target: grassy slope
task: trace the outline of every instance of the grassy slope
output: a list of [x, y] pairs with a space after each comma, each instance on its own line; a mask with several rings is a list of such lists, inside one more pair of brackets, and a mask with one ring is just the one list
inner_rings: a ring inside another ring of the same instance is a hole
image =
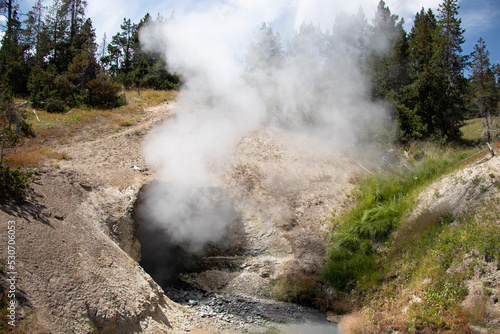
[[[375, 333], [386, 330], [420, 333], [449, 332], [458, 333], [468, 331], [471, 325], [489, 326], [492, 333], [500, 330], [493, 320], [500, 315], [491, 306], [500, 287], [497, 279], [490, 279], [490, 283], [481, 283], [489, 274], [491, 277], [500, 266], [500, 231], [497, 220], [500, 215], [500, 200], [496, 199], [454, 216], [448, 211], [425, 212], [417, 217], [408, 218], [417, 204], [418, 195], [434, 180], [442, 175], [461, 168], [463, 158], [474, 152], [454, 149], [443, 151], [427, 148], [427, 157], [419, 162], [410, 160], [405, 171], [397, 169], [357, 179], [358, 188], [355, 204], [348, 212], [334, 220], [331, 245], [323, 274], [323, 281], [348, 295], [344, 296], [364, 311], [354, 316], [347, 317], [343, 325], [346, 333], [353, 332]], [[479, 140], [477, 128], [481, 121], [471, 121], [464, 132], [470, 140]], [[500, 188], [500, 175], [490, 174], [484, 177], [492, 186]], [[474, 278], [480, 282], [476, 284], [482, 292], [471, 294], [470, 285]], [[473, 179], [470, 186], [487, 190], [481, 180]]]
[[[425, 151], [426, 158], [418, 161], [414, 159], [409, 162], [410, 172], [396, 169], [356, 180], [359, 186], [356, 203], [348, 213], [335, 219], [329, 258], [322, 280], [340, 290], [350, 291], [349, 298], [353, 303], [363, 307], [359, 322], [355, 321], [351, 328], [364, 328], [364, 332], [379, 332], [381, 328], [393, 328], [413, 332], [464, 331], [469, 323], [483, 324], [488, 315], [485, 303], [475, 302], [474, 307], [464, 308], [462, 302], [467, 298], [466, 283], [478, 266], [485, 266], [485, 258], [490, 263], [499, 263], [500, 230], [496, 221], [500, 215], [499, 201], [483, 206], [481, 210], [465, 213], [459, 217], [453, 217], [447, 212], [422, 216], [418, 220], [418, 228], [406, 222], [409, 212], [414, 208], [419, 193], [431, 182], [441, 175], [461, 167], [457, 163], [475, 151], [451, 150], [442, 151], [428, 146], [413, 148], [414, 157]], [[142, 91], [140, 95], [135, 91], [126, 92], [128, 105], [111, 110], [74, 109], [64, 114], [51, 114], [38, 110], [39, 123], [32, 112], [28, 116], [37, 136], [26, 141], [7, 156], [11, 167], [33, 167], [50, 160], [71, 159], [63, 152], [55, 152], [54, 146], [73, 140], [90, 140], [136, 122], [140, 111], [175, 97], [175, 92]], [[470, 120], [463, 129], [464, 138], [470, 141], [478, 140], [482, 120]], [[461, 271], [449, 271], [467, 256], [472, 258], [468, 267]], [[309, 289], [316, 283], [306, 280], [306, 294], [318, 293], [317, 288]], [[325, 302], [324, 289], [320, 294], [320, 303]], [[294, 301], [294, 297], [283, 298]], [[484, 286], [486, 295], [489, 288]]]

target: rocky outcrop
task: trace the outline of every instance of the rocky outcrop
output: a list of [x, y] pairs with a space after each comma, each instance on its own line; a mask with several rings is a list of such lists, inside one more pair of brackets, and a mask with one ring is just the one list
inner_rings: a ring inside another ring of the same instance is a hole
[[138, 223], [133, 215], [134, 204], [137, 198], [138, 190], [131, 186], [121, 191], [115, 187], [109, 187], [101, 186], [90, 192], [88, 197], [80, 207], [82, 214], [89, 217], [94, 223], [99, 228], [109, 237], [116, 242], [118, 246], [137, 262], [139, 262], [141, 253], [140, 244], [136, 237]]
[[[24, 202], [9, 201], [0, 205], [0, 230], [7, 232], [7, 221], [16, 221], [16, 292], [20, 302], [19, 309], [24, 311], [16, 314], [18, 325], [29, 329], [29, 333], [129, 333], [133, 332], [152, 333], [177, 332], [175, 325], [168, 318], [182, 312], [165, 298], [161, 289], [143, 270], [134, 259], [118, 246], [109, 236], [117, 225], [128, 223], [119, 215], [127, 212], [126, 203], [134, 199], [119, 192], [107, 189], [99, 190], [98, 186], [76, 172], [44, 169], [39, 171]], [[130, 243], [130, 235], [121, 232], [113, 238], [128, 247], [129, 252], [134, 256], [134, 242]], [[0, 244], [7, 245], [7, 233], [0, 233]], [[108, 205], [99, 206], [105, 198]], [[5, 263], [5, 254], [2, 252], [2, 262]]]

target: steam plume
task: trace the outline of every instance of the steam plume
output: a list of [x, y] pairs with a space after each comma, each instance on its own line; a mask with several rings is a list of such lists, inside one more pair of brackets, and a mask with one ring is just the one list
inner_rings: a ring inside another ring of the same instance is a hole
[[[224, 235], [224, 227], [234, 219], [234, 213], [224, 209], [209, 214], [203, 210], [197, 210], [207, 217], [191, 214], [193, 191], [220, 184], [211, 170], [211, 162], [226, 160], [230, 162], [232, 150], [242, 136], [263, 126], [282, 127], [324, 138], [325, 143], [355, 143], [360, 133], [385, 118], [385, 110], [367, 99], [367, 87], [361, 66], [363, 57], [374, 47], [380, 52], [381, 38], [374, 39], [378, 45], [372, 46], [365, 33], [366, 19], [355, 2], [349, 2], [348, 8], [340, 8], [340, 3], [301, 1], [252, 1], [236, 0], [195, 12], [176, 14], [176, 18], [163, 25], [153, 24], [141, 30], [140, 42], [147, 49], [164, 52], [170, 68], [182, 76], [185, 85], [175, 104], [177, 117], [151, 132], [147, 139], [144, 152], [149, 163], [155, 167], [161, 180], [144, 201], [146, 215], [159, 226], [167, 230], [176, 242], [189, 244], [192, 250], [199, 250], [208, 242], [215, 242]], [[334, 20], [340, 9], [352, 11], [357, 14], [339, 16]], [[327, 27], [330, 31], [325, 30], [325, 16], [332, 20]], [[304, 23], [315, 18], [321, 22]]]

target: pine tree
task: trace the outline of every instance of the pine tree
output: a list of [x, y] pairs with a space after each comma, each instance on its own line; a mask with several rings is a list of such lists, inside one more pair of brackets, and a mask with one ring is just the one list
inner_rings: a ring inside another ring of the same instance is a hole
[[459, 136], [459, 128], [464, 118], [465, 111], [466, 81], [463, 73], [467, 63], [467, 57], [462, 55], [462, 45], [465, 40], [464, 36], [465, 30], [461, 28], [461, 20], [458, 16], [458, 0], [444, 0], [440, 6], [438, 12], [438, 24], [440, 29], [441, 43], [440, 47], [441, 57], [441, 63], [446, 79], [447, 86], [445, 91], [447, 99], [442, 107], [439, 127], [443, 134], [451, 138], [455, 138]]
[[79, 30], [74, 38], [73, 45], [73, 50], [76, 55], [83, 52], [87, 52], [95, 55], [97, 51], [97, 47], [95, 29], [93, 28], [92, 21], [89, 17], [83, 24]]
[[129, 87], [131, 83], [128, 75], [132, 70], [133, 60], [134, 54], [138, 45], [137, 34], [137, 25], [132, 23], [130, 19], [125, 19], [125, 17], [121, 27], [121, 31], [112, 37], [112, 41], [108, 46], [109, 57], [107, 61], [115, 75], [117, 76], [119, 81], [127, 87]]
[[25, 89], [29, 71], [25, 59], [25, 54], [28, 47], [22, 43], [21, 26], [18, 15], [18, 6], [12, 1], [8, 1], [8, 15], [7, 28], [1, 44], [0, 55], [0, 82], [6, 84], [9, 90], [16, 95], [26, 95], [26, 89]]
[[472, 60], [471, 65], [471, 73], [470, 80], [473, 93], [473, 102], [477, 107], [481, 116], [484, 117], [485, 129], [487, 137], [487, 141], [491, 142], [490, 126], [491, 124], [491, 115], [495, 112], [498, 107], [498, 98], [496, 92], [496, 83], [494, 69], [490, 63], [489, 56], [489, 52], [486, 48], [484, 40], [480, 38], [475, 46], [474, 51], [471, 55]]
[[87, 6], [87, 0], [63, 0], [61, 10], [66, 13], [69, 17], [69, 29], [70, 27], [69, 41], [72, 46], [78, 33], [81, 28], [86, 20], [85, 18], [85, 14]]
[[460, 84], [463, 79], [463, 72], [467, 63], [467, 57], [461, 55], [462, 49], [461, 45], [465, 42], [464, 34], [465, 30], [461, 28], [461, 19], [457, 17], [459, 8], [458, 4], [458, 0], [444, 0], [444, 2], [439, 6], [438, 23], [441, 28], [443, 55], [443, 66], [447, 77], [448, 85], [447, 94], [451, 94], [451, 91], [458, 89]]
[[177, 89], [179, 86], [180, 78], [176, 75], [170, 72], [166, 62], [164, 53], [156, 51], [146, 51], [140, 48], [139, 38], [140, 32], [144, 27], [151, 25], [163, 25], [167, 22], [160, 14], [154, 21], [149, 14], [146, 14], [144, 18], [138, 24], [133, 40], [132, 48], [134, 54], [132, 64], [132, 69], [128, 76], [132, 86], [139, 88], [164, 89]]
[[337, 15], [335, 19], [335, 23], [333, 27], [331, 36], [328, 40], [327, 47], [327, 52], [329, 57], [343, 57], [345, 61], [351, 61], [358, 62], [359, 65], [364, 65], [360, 61], [368, 56], [369, 50], [369, 27], [366, 16], [361, 8], [360, 8], [356, 15]]
[[420, 12], [416, 14], [412, 30], [409, 35], [411, 84], [407, 88], [406, 105], [408, 109], [407, 122], [413, 125], [411, 137], [416, 138], [424, 138], [439, 134], [439, 120], [442, 114], [443, 96], [442, 92], [445, 91], [445, 76], [439, 63], [441, 58], [439, 53], [440, 39], [438, 26], [436, 18], [430, 9], [426, 12], [423, 8]]
[[371, 80], [371, 99], [384, 101], [392, 110], [393, 118], [399, 123], [400, 129], [400, 140], [404, 142], [411, 139], [413, 129], [417, 126], [408, 118], [408, 110], [404, 103], [404, 94], [403, 90], [409, 83], [409, 52], [408, 41], [406, 32], [403, 28], [404, 21], [398, 19], [398, 15], [393, 15], [383, 0], [380, 0], [370, 34], [370, 38], [372, 51], [367, 62], [368, 70], [368, 75]]
[[69, 22], [67, 18], [66, 11], [62, 8], [62, 4], [61, 0], [53, 0], [53, 5], [49, 8], [45, 22], [44, 31], [45, 44], [48, 50], [49, 60], [49, 64], [55, 65], [59, 73], [67, 69], [70, 60], [68, 57], [69, 42], [68, 35]]
[[27, 14], [27, 19], [24, 21], [23, 38], [24, 43], [29, 46], [29, 51], [28, 53], [33, 61], [30, 65], [31, 66], [41, 65], [43, 58], [44, 54], [42, 54], [42, 40], [43, 18], [46, 7], [43, 6], [43, 0], [37, 0], [33, 7]]
[[7, 31], [9, 28], [9, 21], [11, 24], [14, 17], [14, 11], [18, 8], [16, 0], [0, 0], [0, 13], [2, 13], [5, 17], [7, 22], [6, 29]]
[[[460, 27], [460, 20], [456, 20], [457, 26], [448, 22], [454, 22], [455, 12], [451, 10], [446, 21], [442, 7], [439, 22], [430, 9], [426, 12], [423, 8], [415, 17], [414, 26], [409, 36], [410, 56], [410, 69], [411, 83], [407, 88], [407, 97], [405, 102], [411, 117], [423, 125], [419, 130], [421, 136], [444, 141], [457, 139], [460, 135], [460, 127], [464, 118], [465, 92], [465, 80], [463, 76], [463, 58], [459, 53], [462, 40], [461, 29], [453, 30], [452, 27]], [[456, 2], [453, 0], [445, 0], [445, 4]]]
[[404, 20], [398, 20], [398, 16], [392, 14], [389, 8], [385, 6], [385, 2], [382, 0], [379, 3], [378, 8], [370, 35], [371, 44], [373, 50], [368, 60], [369, 66], [369, 73], [372, 80], [372, 97], [375, 99], [384, 99], [388, 98], [396, 102], [396, 96], [399, 92], [408, 82], [408, 42], [406, 34], [403, 28]]
[[251, 70], [260, 69], [271, 69], [282, 65], [284, 58], [284, 52], [279, 34], [275, 34], [272, 30], [272, 28], [263, 23], [253, 37], [252, 43], [250, 45], [247, 50], [246, 57], [247, 63]]

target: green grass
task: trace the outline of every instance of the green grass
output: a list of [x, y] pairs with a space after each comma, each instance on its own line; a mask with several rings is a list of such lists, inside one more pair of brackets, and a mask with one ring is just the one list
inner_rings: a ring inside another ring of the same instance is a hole
[[[438, 332], [447, 330], [457, 332], [471, 322], [482, 324], [484, 312], [477, 311], [485, 307], [477, 302], [472, 309], [464, 309], [461, 304], [467, 294], [466, 281], [488, 262], [496, 262], [496, 266], [500, 265], [500, 234], [497, 221], [500, 214], [500, 199], [496, 199], [492, 202], [484, 203], [480, 210], [467, 212], [458, 217], [453, 217], [449, 213], [433, 214], [425, 213], [417, 220], [394, 234], [381, 252], [379, 263], [385, 275], [385, 279], [379, 288], [379, 295], [373, 299], [387, 299], [387, 296], [397, 296], [402, 307], [409, 306], [400, 292], [406, 290], [412, 294], [421, 296], [421, 303], [412, 303], [406, 316], [406, 326], [410, 332], [429, 331]], [[393, 282], [386, 277], [397, 277]], [[381, 307], [373, 304], [369, 307]]]
[[340, 291], [349, 291], [358, 285], [369, 286], [376, 284], [382, 277], [378, 264], [379, 259], [378, 255], [380, 247], [386, 242], [393, 231], [397, 229], [401, 221], [410, 210], [414, 207], [419, 190], [455, 167], [457, 162], [461, 160], [465, 153], [453, 150], [443, 151], [426, 148], [425, 158], [419, 161], [412, 161], [409, 166], [398, 167], [385, 172], [360, 177], [356, 180], [357, 186], [355, 205], [346, 213], [332, 222], [335, 228], [331, 235], [331, 245], [328, 250], [327, 260], [322, 275], [322, 280]]
[[[456, 163], [473, 151], [450, 150], [429, 152], [426, 147], [425, 158], [406, 167], [358, 178], [355, 204], [343, 215], [335, 219], [327, 261], [322, 276], [323, 282], [350, 296], [369, 318], [373, 329], [390, 328], [410, 333], [438, 333], [442, 332], [467, 333], [470, 323], [487, 327], [491, 318], [487, 310], [488, 292], [495, 287], [483, 279], [483, 294], [476, 297], [468, 305], [463, 303], [468, 294], [467, 281], [476, 275], [487, 275], [488, 270], [495, 272], [500, 265], [500, 230], [497, 225], [500, 214], [500, 199], [494, 198], [457, 216], [451, 214], [451, 208], [439, 208], [409, 220], [409, 214], [414, 209], [419, 193], [429, 184], [444, 174], [460, 167]], [[478, 189], [482, 187], [484, 179], [471, 179], [470, 185]], [[496, 176], [492, 173], [487, 177], [496, 186]]]

